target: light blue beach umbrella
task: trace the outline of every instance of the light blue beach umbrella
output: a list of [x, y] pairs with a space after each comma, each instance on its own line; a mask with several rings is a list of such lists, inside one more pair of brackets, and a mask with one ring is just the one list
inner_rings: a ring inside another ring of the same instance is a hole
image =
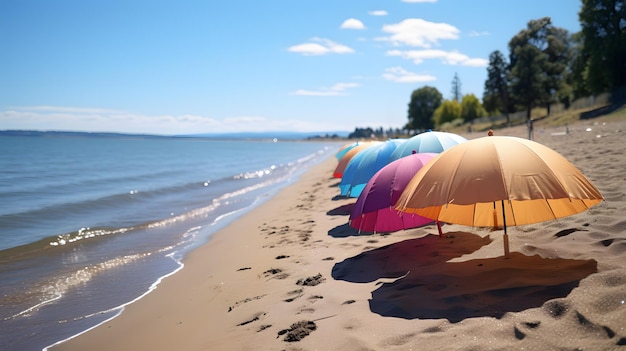
[[393, 152], [391, 156], [392, 161], [415, 153], [439, 153], [463, 142], [467, 141], [467, 139], [457, 134], [445, 132], [433, 131], [426, 131], [428, 132], [421, 133], [408, 139]]
[[352, 143], [347, 144], [340, 148], [340, 150], [336, 153], [335, 157], [336, 155], [337, 160], [339, 160], [349, 151], [353, 148], [359, 145], [359, 142], [357, 141]]
[[353, 157], [348, 164], [344, 172], [339, 186], [342, 196], [348, 196], [357, 198], [367, 183], [372, 177], [377, 172], [392, 161], [391, 156], [396, 149], [406, 141], [402, 139], [392, 139], [368, 148], [360, 152]]

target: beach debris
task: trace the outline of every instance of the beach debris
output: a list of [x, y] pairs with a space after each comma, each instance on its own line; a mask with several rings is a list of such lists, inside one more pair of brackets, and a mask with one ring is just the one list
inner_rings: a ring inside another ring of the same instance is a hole
[[250, 267], [243, 267], [241, 268], [240, 268], [236, 271], [240, 271], [249, 270], [252, 268]]
[[276, 259], [283, 259], [288, 258], [291, 256], [285, 255], [280, 255], [275, 258]]
[[284, 329], [278, 332], [278, 337], [285, 335], [283, 340], [289, 342], [296, 342], [301, 340], [308, 335], [313, 331], [317, 329], [316, 322], [303, 320], [292, 324], [289, 329]]
[[237, 326], [242, 326], [259, 320], [267, 314], [268, 313], [262, 312], [258, 312], [260, 313], [256, 313], [252, 318], [241, 323], [237, 324]]
[[299, 279], [296, 283], [297, 285], [308, 286], [315, 286], [325, 281], [325, 277], [324, 279], [320, 272], [318, 273], [317, 275], [301, 279]]

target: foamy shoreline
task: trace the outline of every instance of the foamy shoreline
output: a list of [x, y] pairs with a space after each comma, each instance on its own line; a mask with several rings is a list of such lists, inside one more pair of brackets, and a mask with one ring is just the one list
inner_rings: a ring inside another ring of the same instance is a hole
[[[438, 239], [434, 225], [389, 234], [359, 235], [347, 225], [349, 211], [356, 199], [339, 197], [338, 180], [331, 177], [336, 161], [332, 156], [260, 206], [228, 225], [184, 260], [185, 268], [164, 280], [155, 291], [127, 307], [121, 315], [65, 343], [55, 346], [51, 350], [261, 350], [396, 350], [419, 349], [439, 350], [558, 349], [612, 350], [626, 344], [626, 222], [622, 214], [626, 208], [626, 160], [621, 121], [594, 126], [591, 122], [568, 127], [571, 134], [559, 135], [563, 128], [535, 129], [535, 139], [559, 152], [574, 164], [602, 191], [606, 202], [582, 214], [550, 222], [510, 228], [512, 259], [503, 260], [501, 232], [454, 225], [443, 226], [448, 238]], [[526, 136], [524, 127], [495, 131], [500, 135]], [[302, 321], [299, 333], [287, 331], [294, 323]], [[468, 138], [483, 136], [475, 132]]]

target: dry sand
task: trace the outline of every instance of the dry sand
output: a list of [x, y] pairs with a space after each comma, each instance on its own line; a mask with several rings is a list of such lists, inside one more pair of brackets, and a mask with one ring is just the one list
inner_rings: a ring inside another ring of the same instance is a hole
[[[356, 199], [339, 197], [338, 179], [331, 177], [337, 161], [333, 156], [307, 173], [296, 183], [224, 229], [186, 259], [184, 269], [164, 280], [155, 291], [128, 307], [120, 316], [53, 349], [58, 350], [506, 350], [616, 350], [626, 346], [626, 213], [626, 122], [593, 125], [589, 120], [569, 127], [570, 135], [561, 135], [565, 128], [535, 129], [535, 140], [555, 149], [579, 168], [603, 192], [605, 202], [581, 214], [554, 221], [509, 228], [512, 258], [503, 259], [502, 231], [445, 224], [446, 239], [438, 238], [435, 225], [387, 234], [359, 234], [346, 223]], [[515, 128], [496, 131], [497, 135], [527, 136], [525, 128]]]

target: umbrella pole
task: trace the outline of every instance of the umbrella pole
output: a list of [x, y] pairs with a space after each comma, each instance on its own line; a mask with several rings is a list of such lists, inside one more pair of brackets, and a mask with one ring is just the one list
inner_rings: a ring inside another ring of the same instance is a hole
[[503, 223], [504, 233], [503, 237], [504, 249], [504, 254], [505, 258], [509, 258], [509, 243], [507, 231], [506, 222], [505, 209], [504, 200], [502, 200]]
[[439, 235], [440, 238], [444, 238], [444, 235], [442, 231], [441, 224], [437, 219], [436, 224], [438, 229]]

